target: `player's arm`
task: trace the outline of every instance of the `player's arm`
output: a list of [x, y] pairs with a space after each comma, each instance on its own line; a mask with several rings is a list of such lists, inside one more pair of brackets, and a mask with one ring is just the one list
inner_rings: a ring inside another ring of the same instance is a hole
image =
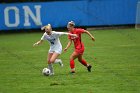
[[42, 26], [44, 27], [41, 27], [41, 30], [44, 30], [46, 26]]
[[56, 32], [60, 35], [68, 35], [73, 37], [77, 37], [77, 35], [75, 34], [73, 34], [65, 32]]
[[67, 35], [74, 37], [78, 37], [76, 36], [78, 35], [74, 34], [63, 32], [66, 36]]
[[84, 33], [88, 34], [92, 39], [94, 42], [95, 40], [95, 39], [91, 33], [89, 31], [85, 30], [84, 29]]
[[41, 40], [37, 41], [37, 42], [33, 44], [33, 46], [37, 46], [41, 44], [43, 41], [44, 40]]
[[76, 38], [77, 37], [79, 37], [75, 34], [68, 33], [68, 35], [69, 35]]
[[65, 53], [69, 47], [70, 47], [72, 43], [72, 39], [71, 41], [70, 39], [65, 49], [64, 50]]

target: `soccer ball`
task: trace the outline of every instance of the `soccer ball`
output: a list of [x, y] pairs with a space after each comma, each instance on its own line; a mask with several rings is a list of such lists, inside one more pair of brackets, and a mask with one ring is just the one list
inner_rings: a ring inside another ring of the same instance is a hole
[[46, 76], [49, 76], [50, 74], [50, 69], [46, 68], [45, 67], [42, 71], [42, 74]]

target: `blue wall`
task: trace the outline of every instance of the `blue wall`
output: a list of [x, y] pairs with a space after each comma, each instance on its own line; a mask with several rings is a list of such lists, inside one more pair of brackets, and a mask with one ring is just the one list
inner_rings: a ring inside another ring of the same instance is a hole
[[[118, 25], [131, 24], [135, 24], [136, 10], [138, 0], [80, 0], [78, 1], [67, 1], [51, 2], [31, 3], [22, 3], [4, 4], [0, 4], [0, 19], [1, 21], [0, 26], [0, 30], [4, 30], [21, 29], [40, 28], [40, 27], [49, 23], [52, 24], [53, 27], [66, 27], [67, 22], [72, 20], [75, 21], [76, 25], [79, 26], [91, 26], [110, 25]], [[36, 15], [37, 8], [36, 10], [35, 6], [38, 7], [38, 11], [41, 13], [38, 12]], [[27, 11], [24, 7], [28, 8], [28, 10]], [[9, 20], [7, 22], [7, 18], [8, 16]], [[35, 19], [33, 21], [33, 15]], [[30, 15], [28, 14], [30, 11]], [[27, 12], [27, 16], [26, 14]], [[32, 18], [31, 16], [32, 14]]]
[[[91, 0], [91, 1], [88, 6], [89, 6], [88, 12], [89, 11], [90, 11], [88, 15], [89, 19], [88, 25], [116, 25], [131, 24], [135, 24], [136, 10], [138, 0]], [[96, 22], [93, 22], [94, 21]]]

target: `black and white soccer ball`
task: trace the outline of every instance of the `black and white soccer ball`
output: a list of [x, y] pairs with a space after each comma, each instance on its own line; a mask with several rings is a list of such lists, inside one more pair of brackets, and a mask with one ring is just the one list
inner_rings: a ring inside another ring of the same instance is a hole
[[42, 73], [43, 75], [48, 76], [50, 75], [50, 69], [46, 68], [43, 68]]

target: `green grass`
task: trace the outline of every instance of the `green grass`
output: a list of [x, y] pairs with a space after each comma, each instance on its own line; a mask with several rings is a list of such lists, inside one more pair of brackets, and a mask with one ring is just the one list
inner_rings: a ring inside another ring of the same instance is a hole
[[[106, 30], [90, 31], [96, 37], [96, 42], [93, 42], [87, 35], [83, 34], [82, 39], [85, 45], [85, 50], [84, 57], [93, 67], [93, 71], [90, 73], [88, 73], [85, 67], [80, 64], [77, 60], [75, 61], [76, 65], [76, 74], [73, 75], [69, 74], [69, 57], [73, 50], [73, 46], [71, 46], [67, 53], [64, 53], [60, 56], [64, 63], [64, 67], [62, 69], [58, 64], [54, 64], [55, 74], [54, 76], [46, 77], [41, 74], [42, 69], [47, 66], [46, 61], [47, 54], [49, 47], [48, 43], [44, 42], [41, 46], [33, 48], [32, 44], [41, 38], [42, 33], [32, 33], [10, 34], [4, 34], [0, 35], [0, 93], [140, 93], [140, 31], [133, 29], [125, 29], [120, 30]], [[60, 38], [64, 48], [67, 43], [67, 36], [63, 36]]]

